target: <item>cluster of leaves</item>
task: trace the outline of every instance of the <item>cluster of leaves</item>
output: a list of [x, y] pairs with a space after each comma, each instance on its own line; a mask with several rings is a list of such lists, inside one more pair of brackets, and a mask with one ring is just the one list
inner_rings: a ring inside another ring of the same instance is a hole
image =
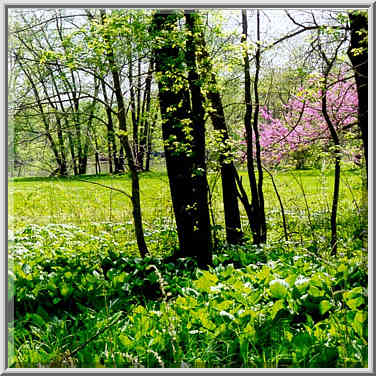
[[[279, 253], [279, 259], [266, 262], [257, 262], [236, 269], [232, 263], [224, 267], [223, 263], [229, 255], [218, 255], [215, 267], [209, 271], [202, 271], [191, 287], [185, 288], [173, 303], [163, 302], [158, 309], [148, 309], [138, 306], [132, 310], [123, 326], [120, 341], [121, 352], [126, 353], [146, 367], [168, 366], [173, 367], [279, 367], [285, 366], [310, 367], [364, 367], [367, 361], [366, 330], [367, 315], [364, 310], [366, 291], [364, 287], [366, 276], [364, 268], [353, 259], [343, 260], [339, 267], [323, 267], [309, 253], [291, 257], [292, 253], [284, 257]], [[136, 363], [125, 362], [122, 366], [137, 366]]]
[[[133, 303], [143, 303], [145, 299], [154, 299], [161, 296], [161, 288], [158, 275], [149, 265], [153, 265], [161, 271], [169, 281], [168, 293], [175, 295], [190, 277], [195, 265], [192, 260], [178, 259], [166, 263], [161, 258], [150, 256], [143, 259], [135, 257], [132, 245], [120, 251], [119, 243], [108, 237], [108, 233], [102, 231], [101, 236], [89, 234], [76, 226], [51, 224], [46, 226], [29, 225], [23, 230], [14, 234], [10, 250], [9, 260], [12, 266], [9, 270], [9, 300], [14, 294], [17, 315], [22, 315], [26, 312], [47, 311], [62, 312], [66, 310], [78, 312], [86, 307], [104, 306], [105, 302], [119, 298], [119, 303], [123, 307]], [[169, 232], [155, 230], [145, 235], [154, 236], [170, 236]], [[121, 231], [121, 226], [111, 226], [112, 232]]]

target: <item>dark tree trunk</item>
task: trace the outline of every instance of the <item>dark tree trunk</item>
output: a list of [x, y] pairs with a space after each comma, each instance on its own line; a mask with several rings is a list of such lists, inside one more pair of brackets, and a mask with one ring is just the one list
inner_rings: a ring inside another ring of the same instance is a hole
[[[230, 147], [221, 147], [221, 152], [219, 158], [221, 173], [222, 190], [226, 232], [226, 239], [229, 244], [240, 244], [243, 238], [243, 234], [241, 230], [241, 223], [235, 174], [236, 174], [235, 166], [232, 160], [226, 160], [226, 153], [230, 151]], [[213, 110], [209, 112], [210, 117], [215, 130], [221, 132], [221, 141], [223, 146], [228, 145], [229, 136], [226, 123], [222, 101], [220, 94], [217, 87], [217, 80], [209, 58], [203, 33], [201, 33], [200, 38], [202, 62], [205, 73], [208, 77], [207, 97]]]
[[124, 156], [124, 148], [121, 144], [120, 148], [118, 161], [118, 165], [119, 173], [121, 172], [125, 172], [125, 168], [124, 163], [125, 165]]
[[139, 170], [141, 169], [138, 158], [139, 154], [138, 147], [138, 143], [139, 123], [137, 118], [136, 109], [137, 104], [136, 103], [136, 98], [134, 89], [133, 78], [133, 71], [132, 52], [130, 52], [128, 56], [128, 65], [129, 67], [128, 72], [128, 76], [130, 91], [130, 104], [132, 124], [133, 135], [132, 149], [133, 157], [135, 164], [136, 169]]
[[255, 57], [256, 67], [255, 75], [254, 80], [254, 87], [255, 107], [253, 123], [253, 129], [255, 137], [256, 155], [256, 161], [258, 177], [258, 201], [259, 211], [257, 214], [257, 221], [260, 228], [260, 243], [266, 243], [267, 237], [267, 233], [265, 211], [264, 203], [263, 186], [263, 171], [261, 157], [260, 134], [259, 136], [258, 124], [259, 110], [260, 106], [259, 99], [258, 87], [259, 79], [261, 53], [260, 40], [260, 12], [258, 9], [256, 14], [257, 20], [257, 44]]
[[107, 104], [105, 109], [107, 117], [107, 124], [106, 122], [107, 130], [107, 141], [108, 147], [109, 169], [110, 173], [113, 173], [113, 163], [114, 165], [114, 172], [118, 174], [121, 170], [117, 156], [117, 147], [115, 137], [115, 133], [114, 129], [112, 116], [111, 105], [108, 99], [105, 81], [102, 79], [101, 81], [102, 91], [105, 103]]
[[200, 29], [197, 23], [198, 13], [186, 12], [185, 17], [188, 30], [191, 32], [187, 38], [186, 51], [185, 57], [188, 70], [188, 79], [191, 96], [193, 129], [192, 134], [193, 138], [192, 147], [193, 156], [194, 156], [192, 181], [193, 185], [193, 200], [197, 204], [196, 208], [193, 212], [193, 226], [194, 224], [193, 239], [196, 247], [201, 247], [202, 251], [197, 254], [199, 265], [210, 265], [212, 261], [212, 243], [208, 199], [208, 192], [207, 171], [205, 157], [205, 111], [203, 106], [204, 100], [202, 93], [196, 58], [197, 48], [197, 43], [195, 35]]
[[[142, 169], [144, 164], [145, 157], [147, 153], [147, 145], [151, 134], [149, 125], [150, 123], [150, 118], [151, 96], [151, 87], [153, 64], [153, 60], [151, 60], [149, 65], [148, 74], [145, 81], [145, 86], [144, 97], [142, 103], [141, 117], [141, 122], [142, 134], [140, 139], [139, 148], [139, 162]], [[148, 171], [148, 170], [145, 165], [145, 170]]]
[[[251, 87], [249, 60], [248, 52], [244, 49], [243, 52], [244, 59], [245, 89], [245, 98], [246, 110], [244, 120], [246, 134], [247, 152], [247, 166], [252, 198], [251, 205], [251, 210], [246, 212], [252, 215], [250, 219], [248, 215], [253, 236], [253, 240], [255, 244], [266, 243], [266, 230], [262, 186], [262, 168], [258, 183], [256, 179], [254, 155], [253, 134], [255, 135], [256, 147], [256, 162], [259, 175], [261, 163], [260, 158], [260, 147], [258, 137], [257, 123], [259, 103], [257, 98], [255, 98], [256, 102], [255, 106], [254, 123], [252, 128], [252, 112]], [[243, 33], [242, 42], [246, 42], [248, 30], [247, 15], [247, 11], [243, 9], [242, 14]], [[259, 67], [260, 51], [259, 46], [256, 50], [256, 64], [255, 87], [255, 93], [258, 98], [257, 90], [257, 86]], [[258, 23], [258, 37], [259, 35], [259, 21]]]
[[[159, 90], [159, 100], [162, 119], [162, 131], [164, 143], [167, 170], [179, 241], [180, 251], [183, 256], [195, 256], [199, 262], [200, 266], [204, 267], [211, 262], [211, 241], [209, 241], [210, 232], [204, 235], [202, 230], [194, 231], [194, 224], [198, 219], [195, 211], [198, 206], [205, 207], [205, 202], [197, 202], [198, 193], [194, 191], [192, 175], [195, 164], [192, 146], [193, 146], [195, 153], [202, 153], [202, 129], [195, 130], [193, 135], [201, 137], [199, 144], [192, 145], [192, 135], [191, 113], [188, 88], [184, 85], [176, 85], [176, 75], [183, 74], [185, 70], [185, 56], [177, 45], [165, 38], [163, 45], [156, 46], [154, 50], [155, 64], [155, 69], [159, 76], [158, 86]], [[152, 31], [157, 37], [162, 31], [172, 30], [180, 16], [172, 12], [167, 13], [155, 13], [153, 21]], [[202, 221], [206, 227], [205, 213], [199, 213], [203, 216]], [[196, 127], [203, 127], [198, 117], [194, 119], [199, 122]], [[200, 244], [197, 244], [201, 236], [205, 237]], [[195, 163], [199, 166], [205, 166], [201, 163]], [[200, 188], [207, 192], [207, 187]], [[205, 173], [205, 169], [201, 172]], [[203, 184], [201, 180], [199, 184]]]
[[366, 11], [349, 11], [350, 29], [350, 45], [348, 51], [348, 55], [354, 71], [358, 98], [358, 123], [361, 133], [363, 143], [365, 160], [367, 170], [368, 172], [368, 52], [366, 35], [361, 30], [366, 30], [368, 36], [368, 20]]
[[153, 134], [155, 126], [155, 124], [157, 120], [157, 114], [155, 114], [155, 117], [153, 121], [149, 126], [148, 124], [147, 143], [146, 141], [145, 160], [145, 171], [150, 171], [150, 162], [152, 150], [152, 146]]
[[325, 72], [324, 81], [324, 88], [322, 96], [322, 112], [326, 122], [331, 135], [331, 137], [335, 146], [335, 175], [333, 195], [331, 215], [331, 244], [332, 254], [336, 256], [337, 250], [337, 221], [336, 223], [337, 216], [339, 196], [340, 178], [340, 163], [341, 157], [339, 147], [340, 149], [340, 141], [336, 130], [329, 116], [327, 109], [327, 79], [330, 69], [330, 68]]
[[66, 176], [68, 173], [67, 168], [66, 155], [64, 141], [62, 130], [60, 117], [56, 114], [57, 131], [60, 153], [60, 159], [61, 163], [59, 169], [60, 170], [59, 174], [62, 176]]
[[99, 157], [99, 153], [97, 149], [95, 152], [95, 163], [96, 175], [97, 175], [101, 173], [100, 162]]

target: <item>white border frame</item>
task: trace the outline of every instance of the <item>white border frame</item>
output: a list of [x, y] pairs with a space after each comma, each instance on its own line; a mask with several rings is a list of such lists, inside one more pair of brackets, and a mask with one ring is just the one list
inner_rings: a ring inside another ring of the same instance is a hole
[[333, 373], [348, 374], [374, 374], [374, 283], [373, 273], [375, 269], [373, 251], [373, 233], [370, 227], [373, 223], [373, 203], [374, 176], [373, 165], [374, 155], [373, 151], [374, 139], [373, 123], [374, 119], [373, 92], [375, 77], [374, 73], [375, 41], [374, 23], [376, 11], [376, 6], [374, 2], [361, 0], [356, 3], [352, 2], [316, 0], [315, 3], [307, 4], [298, 1], [266, 0], [255, 3], [245, 0], [238, 0], [230, 4], [224, 1], [207, 0], [203, 2], [199, 0], [181, 1], [166, 0], [162, 2], [158, 0], [112, 0], [106, 4], [99, 0], [43, 0], [28, 2], [24, 0], [0, 0], [0, 25], [2, 25], [1, 40], [1, 50], [4, 55], [0, 60], [1, 76], [0, 111], [3, 116], [3, 122], [2, 135], [4, 140], [0, 166], [0, 175], [3, 179], [1, 186], [2, 222], [0, 237], [3, 241], [3, 256], [0, 260], [0, 265], [4, 276], [0, 283], [0, 302], [7, 303], [7, 260], [8, 189], [7, 184], [8, 180], [7, 129], [8, 122], [7, 111], [7, 68], [8, 64], [7, 53], [7, 14], [6, 7], [23, 7], [27, 8], [38, 7], [60, 7], [89, 8], [102, 7], [109, 8], [113, 7], [156, 8], [221, 8], [225, 9], [256, 8], [272, 9], [279, 8], [340, 8], [345, 9], [368, 8], [369, 46], [369, 72], [369, 101], [368, 105], [369, 123], [369, 138], [370, 144], [369, 153], [368, 190], [368, 262], [369, 320], [368, 327], [369, 331], [368, 350], [369, 367], [358, 369], [344, 368], [340, 369], [322, 368], [251, 369], [231, 368], [222, 369], [212, 368], [203, 368], [189, 369], [185, 368], [147, 369], [121, 368], [117, 369], [75, 368], [68, 369], [58, 368], [7, 368], [7, 352], [8, 338], [7, 315], [4, 309], [0, 308], [0, 338], [4, 340], [0, 345], [0, 373], [13, 375], [24, 374], [74, 374], [93, 373], [98, 374], [121, 373], [131, 374], [162, 373], [189, 373], [193, 374], [204, 373], [248, 373], [261, 374], [288, 373], [329, 374]]

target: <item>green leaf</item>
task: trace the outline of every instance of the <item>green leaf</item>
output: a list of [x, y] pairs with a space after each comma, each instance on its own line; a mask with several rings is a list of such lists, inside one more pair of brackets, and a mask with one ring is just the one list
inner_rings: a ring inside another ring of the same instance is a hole
[[327, 300], [324, 300], [319, 303], [319, 310], [321, 314], [322, 315], [323, 315], [332, 308], [332, 304]]
[[367, 318], [367, 313], [365, 312], [357, 311], [354, 318], [353, 322], [351, 324], [356, 333], [361, 337], [365, 336], [363, 335], [365, 322]]
[[218, 281], [218, 280], [217, 276], [214, 275], [207, 271], [204, 271], [204, 274], [198, 280], [194, 281], [194, 284], [196, 288], [203, 291], [208, 292], [210, 291], [210, 287], [215, 286]]
[[129, 339], [129, 337], [123, 334], [122, 333], [119, 337], [120, 342], [127, 348], [130, 348], [132, 346], [133, 342], [133, 341]]
[[325, 292], [321, 290], [315, 286], [310, 286], [309, 290], [308, 291], [311, 296], [315, 297], [319, 297], [324, 296]]
[[70, 295], [72, 291], [71, 287], [65, 284], [60, 288], [61, 295], [65, 297]]
[[356, 297], [358, 298], [351, 299], [346, 301], [346, 304], [353, 310], [355, 310], [364, 303], [364, 298], [362, 297]]
[[252, 340], [255, 340], [256, 338], [256, 331], [253, 325], [254, 324], [248, 323], [246, 327], [244, 329], [244, 333], [248, 335]]
[[281, 279], [276, 279], [270, 282], [270, 290], [273, 297], [280, 299], [286, 297], [286, 296], [288, 292], [289, 284], [285, 281]]
[[276, 301], [273, 306], [271, 310], [271, 316], [272, 320], [273, 320], [279, 311], [284, 308], [284, 302], [281, 298], [281, 300]]

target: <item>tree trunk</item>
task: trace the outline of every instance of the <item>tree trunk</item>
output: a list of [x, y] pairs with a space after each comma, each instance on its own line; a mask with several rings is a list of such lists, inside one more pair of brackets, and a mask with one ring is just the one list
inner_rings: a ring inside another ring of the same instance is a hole
[[133, 83], [133, 71], [132, 52], [130, 52], [128, 56], [128, 65], [129, 67], [128, 72], [128, 76], [130, 91], [130, 103], [133, 135], [132, 133], [133, 138], [132, 147], [133, 157], [135, 164], [136, 169], [139, 170], [141, 169], [139, 164], [138, 155], [139, 157], [138, 144], [138, 135], [139, 125], [136, 113], [136, 100]]
[[[252, 218], [249, 218], [251, 228], [253, 236], [253, 242], [256, 244], [264, 243], [266, 240], [266, 233], [265, 218], [262, 189], [262, 172], [257, 184], [254, 165], [253, 132], [255, 132], [256, 150], [256, 161], [259, 174], [260, 172], [260, 154], [257, 125], [258, 111], [259, 106], [258, 99], [258, 93], [256, 99], [254, 118], [254, 123], [252, 128], [252, 113], [251, 86], [249, 62], [248, 50], [244, 46], [243, 53], [244, 58], [245, 92], [245, 96], [246, 110], [244, 120], [246, 134], [247, 152], [247, 164], [248, 174], [252, 197], [250, 214]], [[242, 9], [242, 18], [243, 30], [242, 43], [246, 43], [248, 30], [247, 15], [247, 11]], [[256, 50], [256, 64], [255, 87], [255, 95], [257, 92], [257, 86], [259, 67], [260, 50], [258, 46]], [[259, 17], [258, 19], [258, 37], [259, 35]]]
[[330, 69], [329, 67], [328, 70], [325, 72], [324, 79], [322, 99], [322, 112], [326, 122], [331, 135], [331, 137], [335, 146], [335, 177], [333, 195], [331, 215], [331, 250], [332, 255], [336, 255], [337, 251], [337, 222], [336, 222], [338, 207], [339, 196], [340, 178], [340, 161], [341, 159], [339, 147], [340, 147], [340, 141], [336, 130], [329, 116], [327, 109], [327, 79]]
[[[198, 206], [204, 207], [205, 202], [197, 202], [198, 192], [194, 192], [192, 173], [205, 173], [205, 169], [201, 171], [194, 171], [195, 164], [192, 147], [192, 137], [199, 133], [200, 141], [194, 146], [195, 152], [202, 153], [202, 129], [193, 131], [191, 121], [191, 112], [188, 87], [184, 84], [176, 85], [177, 76], [185, 72], [185, 56], [178, 46], [164, 36], [163, 45], [158, 45], [154, 47], [155, 69], [158, 75], [159, 100], [162, 119], [162, 131], [164, 143], [166, 162], [172, 200], [175, 216], [181, 255], [195, 257], [199, 262], [200, 266], [204, 267], [211, 262], [211, 252], [208, 234], [204, 235], [202, 230], [194, 231], [194, 223], [198, 218], [195, 212]], [[155, 13], [152, 26], [152, 31], [157, 37], [165, 30], [172, 30], [180, 16], [172, 12]], [[201, 244], [197, 244], [200, 235], [205, 237]], [[195, 120], [199, 122], [196, 127], [202, 127], [198, 116]], [[198, 188], [203, 189], [207, 192], [207, 186]], [[202, 218], [203, 226], [207, 222]], [[204, 166], [198, 162], [198, 166]], [[206, 213], [200, 213], [204, 217]], [[199, 184], [203, 184], [201, 179]]]
[[146, 146], [145, 157], [145, 171], [150, 171], [150, 161], [152, 150], [152, 146], [153, 134], [157, 118], [157, 114], [155, 114], [155, 118], [152, 123], [151, 125], [148, 125], [148, 129]]
[[350, 27], [351, 33], [350, 45], [348, 51], [348, 55], [354, 71], [358, 98], [358, 124], [361, 132], [362, 142], [363, 140], [364, 154], [367, 170], [368, 172], [368, 50], [365, 35], [362, 31], [363, 29], [367, 30], [367, 36], [368, 34], [368, 19], [365, 11], [363, 12], [358, 10], [349, 12]]
[[[226, 160], [226, 153], [230, 151], [230, 147], [221, 147], [219, 159], [221, 174], [222, 190], [226, 232], [226, 239], [229, 244], [240, 244], [243, 238], [238, 201], [238, 195], [235, 175], [236, 171], [235, 166], [232, 160]], [[212, 67], [206, 47], [206, 43], [202, 32], [200, 38], [202, 63], [205, 73], [208, 77], [207, 97], [213, 110], [209, 112], [213, 127], [217, 131], [221, 132], [221, 141], [223, 146], [227, 145], [229, 138], [224, 112], [221, 96], [218, 90], [216, 75]]]
[[[141, 257], [145, 257], [148, 253], [148, 251], [144, 236], [142, 220], [141, 206], [140, 202], [139, 179], [137, 169], [133, 157], [127, 134], [127, 129], [125, 111], [124, 101], [120, 83], [120, 75], [114, 59], [112, 48], [110, 48], [107, 54], [107, 58], [112, 75], [114, 87], [118, 108], [118, 113], [119, 129], [124, 132], [120, 135], [120, 140], [125, 152], [129, 169], [131, 174], [132, 184], [132, 193], [131, 198], [133, 210], [133, 216], [136, 238]], [[101, 17], [103, 22], [106, 16], [105, 11], [101, 9]]]
[[[151, 60], [149, 65], [148, 72], [145, 82], [145, 86], [144, 97], [142, 103], [142, 108], [140, 117], [141, 119], [141, 124], [142, 134], [140, 139], [139, 148], [139, 162], [142, 169], [144, 165], [145, 156], [147, 152], [147, 144], [149, 140], [150, 132], [149, 126], [150, 122], [151, 93], [151, 87], [153, 64], [153, 60]], [[148, 171], [148, 170], [145, 165], [145, 170]]]
[[[114, 163], [114, 172], [118, 174], [121, 170], [117, 156], [117, 147], [115, 137], [115, 133], [114, 129], [112, 116], [111, 105], [108, 99], [106, 87], [104, 79], [102, 79], [101, 82], [102, 90], [104, 101], [107, 105], [105, 109], [107, 117], [107, 124], [106, 122], [107, 130], [107, 141], [108, 147], [109, 169], [110, 173], [113, 173], [113, 165]], [[113, 160], [113, 164], [112, 163]]]
[[257, 214], [257, 218], [258, 225], [260, 229], [260, 243], [266, 243], [267, 237], [267, 233], [265, 211], [264, 203], [263, 186], [263, 171], [261, 157], [260, 134], [259, 136], [258, 124], [259, 108], [260, 108], [258, 88], [260, 65], [261, 52], [260, 48], [260, 12], [258, 9], [256, 14], [257, 20], [257, 44], [255, 57], [256, 67], [254, 82], [254, 87], [255, 107], [253, 123], [253, 129], [255, 137], [256, 155], [256, 161], [258, 177], [258, 201], [259, 211]]
[[200, 30], [197, 23], [198, 13], [185, 12], [185, 17], [188, 30], [191, 32], [187, 38], [185, 58], [188, 70], [188, 79], [191, 96], [193, 129], [192, 134], [193, 138], [192, 147], [192, 151], [194, 156], [192, 181], [193, 185], [193, 200], [197, 205], [193, 213], [194, 220], [193, 240], [196, 247], [201, 247], [201, 251], [197, 255], [199, 265], [210, 265], [212, 261], [212, 243], [208, 199], [208, 192], [207, 171], [205, 157], [205, 111], [203, 106], [204, 100], [201, 89], [200, 78], [198, 71], [196, 58], [197, 50], [196, 33]]
[[60, 153], [60, 161], [61, 161], [59, 174], [62, 176], [67, 176], [68, 173], [67, 168], [66, 155], [65, 151], [64, 140], [62, 130], [60, 117], [56, 114], [57, 131]]

